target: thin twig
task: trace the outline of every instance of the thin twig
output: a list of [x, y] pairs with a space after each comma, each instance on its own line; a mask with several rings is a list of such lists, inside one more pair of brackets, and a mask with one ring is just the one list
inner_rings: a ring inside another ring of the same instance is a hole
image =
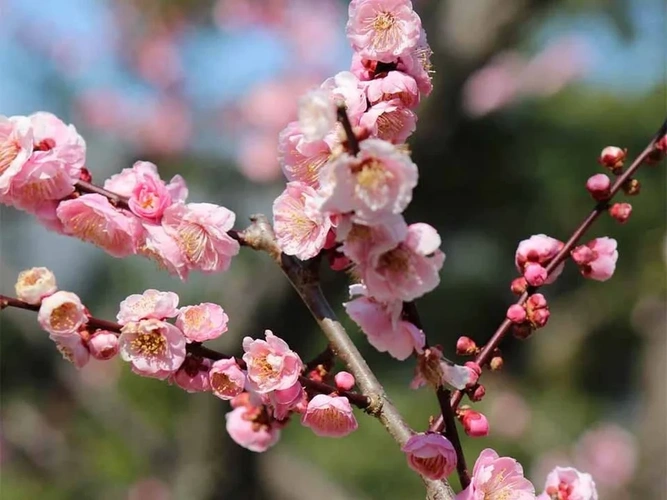
[[[441, 413], [445, 418], [445, 424], [444, 429], [440, 430], [449, 440], [455, 448], [457, 459], [457, 472], [462, 488], [465, 489], [470, 483], [470, 478], [461, 442], [460, 441], [454, 413], [454, 409], [450, 406], [449, 401], [451, 393], [443, 385], [439, 385], [436, 389], [436, 394]], [[403, 315], [405, 319], [413, 324], [423, 332], [423, 325], [415, 302], [411, 301], [403, 303]], [[428, 343], [426, 343], [424, 348], [428, 348]]]
[[[567, 259], [571, 251], [600, 215], [608, 209], [610, 201], [622, 188], [625, 183], [634, 175], [644, 162], [654, 151], [656, 141], [667, 133], [667, 120], [665, 120], [650, 142], [625, 171], [622, 175], [620, 175], [610, 189], [610, 193], [607, 199], [598, 203], [595, 207], [579, 225], [560, 251], [546, 267], [547, 276], [551, 275], [556, 268]], [[512, 323], [506, 318], [487, 343], [476, 356], [475, 361], [482, 368], [489, 362], [495, 350], [511, 329]], [[464, 392], [459, 390], [453, 394], [450, 403], [453, 408], [457, 408], [463, 397]], [[521, 295], [516, 304], [523, 305], [531, 294], [541, 287], [531, 287]], [[434, 431], [441, 431], [445, 424], [441, 415], [430, 428]]]
[[346, 135], [348, 148], [351, 154], [355, 156], [360, 152], [360, 148], [358, 140], [354, 132], [350, 121], [344, 105], [342, 105], [337, 107], [337, 118], [343, 127]]
[[99, 194], [108, 198], [110, 202], [119, 207], [129, 209], [129, 198], [118, 194], [95, 185], [91, 183], [80, 180], [75, 183], [76, 190], [83, 193], [90, 193]]

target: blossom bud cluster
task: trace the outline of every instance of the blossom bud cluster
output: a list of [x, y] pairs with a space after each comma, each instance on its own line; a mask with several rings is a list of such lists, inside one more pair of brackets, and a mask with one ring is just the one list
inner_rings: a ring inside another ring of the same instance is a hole
[[71, 292], [58, 290], [54, 274], [46, 268], [39, 267], [22, 271], [19, 275], [15, 287], [17, 298], [29, 304], [39, 306], [38, 315], [38, 320], [42, 328], [49, 333], [49, 338], [54, 341], [58, 349], [64, 357], [78, 368], [85, 366], [88, 362], [91, 356], [99, 360], [109, 360], [118, 353], [118, 339], [116, 334], [100, 328], [94, 328], [89, 325], [89, 313], [77, 295]]
[[223, 207], [207, 203], [186, 203], [188, 189], [183, 179], [177, 175], [167, 184], [160, 177], [154, 164], [141, 161], [113, 176], [103, 184], [111, 196], [94, 193], [81, 194], [80, 183], [90, 181], [90, 175], [85, 166], [86, 143], [72, 125], [67, 125], [50, 113], [39, 112], [29, 116], [0, 117], [0, 202], [31, 213], [49, 229], [78, 238], [96, 245], [116, 258], [137, 254], [153, 259], [162, 267], [184, 279], [192, 269], [207, 273], [226, 270], [239, 249], [238, 243], [227, 234], [235, 222], [235, 214]]

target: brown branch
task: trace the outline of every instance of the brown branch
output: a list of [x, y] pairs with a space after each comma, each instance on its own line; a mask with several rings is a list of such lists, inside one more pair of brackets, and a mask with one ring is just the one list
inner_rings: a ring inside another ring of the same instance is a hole
[[[656, 141], [667, 133], [667, 120], [665, 120], [650, 142], [625, 171], [622, 175], [618, 177], [610, 189], [610, 193], [607, 199], [599, 202], [583, 221], [578, 226], [563, 247], [546, 268], [547, 276], [551, 275], [556, 268], [567, 259], [571, 251], [600, 215], [608, 209], [610, 200], [621, 190], [623, 186], [637, 171], [645, 161], [654, 152]], [[476, 356], [475, 361], [482, 368], [489, 362], [495, 350], [510, 331], [512, 325], [511, 321], [505, 319], [487, 343]], [[450, 403], [453, 408], [457, 408], [463, 397], [464, 392], [459, 390], [453, 394]], [[521, 295], [516, 304], [523, 305], [531, 294], [541, 287], [531, 287]], [[445, 424], [441, 415], [431, 426], [432, 431], [441, 431]]]
[[[347, 397], [350, 402], [359, 408], [364, 410], [369, 406], [370, 402], [369, 398], [357, 393], [349, 391], [342, 391], [330, 385], [312, 380], [305, 376], [299, 376], [299, 383], [317, 393], [328, 394], [336, 393], [342, 396]], [[215, 350], [209, 348], [198, 342], [193, 342], [186, 345], [187, 352], [200, 357], [216, 360], [233, 358], [242, 369], [246, 368], [245, 361], [241, 358], [230, 356]], [[31, 304], [9, 296], [0, 295], [0, 309], [11, 307], [38, 312], [41, 306]], [[123, 325], [113, 322], [90, 316], [88, 320], [87, 324], [95, 329], [101, 329], [120, 334]]]
[[115, 193], [85, 181], [80, 180], [75, 183], [76, 190], [83, 193], [88, 193], [99, 194], [108, 198], [111, 203], [120, 208], [129, 209], [128, 202], [129, 202], [129, 198]]
[[360, 151], [359, 142], [354, 132], [350, 121], [346, 111], [346, 107], [343, 105], [337, 107], [337, 118], [343, 127], [346, 135], [347, 141], [347, 146], [351, 154], [355, 157]]
[[[293, 257], [282, 254], [277, 244], [273, 230], [265, 216], [256, 215], [251, 218], [253, 223], [240, 235], [249, 247], [268, 253], [280, 267], [313, 316], [330, 343], [332, 350], [354, 376], [362, 394], [368, 398], [370, 403], [366, 412], [378, 418], [397, 443], [402, 446], [413, 433], [396, 408], [386, 395], [382, 386], [335, 315], [319, 286], [317, 269]], [[441, 500], [454, 499], [454, 494], [447, 481], [434, 481], [423, 478], [427, 490], [428, 498]]]

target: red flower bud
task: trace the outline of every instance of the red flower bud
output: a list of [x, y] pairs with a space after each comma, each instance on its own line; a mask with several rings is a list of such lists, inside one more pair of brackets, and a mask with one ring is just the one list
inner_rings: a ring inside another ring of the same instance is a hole
[[466, 407], [462, 407], [457, 416], [462, 424], [466, 434], [472, 437], [483, 437], [489, 434], [489, 426], [488, 421], [483, 414]]
[[616, 203], [611, 206], [609, 210], [609, 214], [617, 221], [621, 224], [624, 224], [629, 218], [632, 212], [632, 205], [628, 203]]
[[520, 296], [526, 291], [528, 284], [524, 277], [518, 277], [513, 280], [510, 287], [513, 294]]
[[514, 304], [508, 308], [506, 316], [511, 322], [515, 324], [519, 324], [523, 323], [526, 319], [527, 315], [526, 311], [524, 307], [518, 304]]
[[482, 400], [485, 395], [485, 390], [484, 386], [480, 384], [475, 389], [470, 396], [470, 399], [474, 402], [478, 402]]
[[623, 162], [626, 156], [627, 150], [623, 149], [613, 146], [608, 146], [603, 149], [598, 160], [600, 164], [612, 170], [615, 170], [623, 166]]
[[456, 351], [458, 355], [463, 356], [468, 356], [476, 354], [478, 352], [478, 348], [475, 342], [470, 338], [465, 336], [461, 336], [457, 341], [456, 346]]
[[610, 193], [611, 181], [607, 175], [603, 174], [597, 174], [592, 176], [587, 180], [586, 187], [589, 192], [594, 199], [598, 201], [604, 200], [609, 198]]

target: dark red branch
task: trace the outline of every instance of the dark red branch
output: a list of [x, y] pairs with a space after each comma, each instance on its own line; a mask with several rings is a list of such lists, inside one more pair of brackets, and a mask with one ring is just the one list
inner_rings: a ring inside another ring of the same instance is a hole
[[346, 111], [346, 107], [344, 105], [337, 107], [337, 118], [343, 127], [346, 135], [347, 142], [347, 146], [351, 154], [355, 157], [360, 151], [359, 142], [354, 132], [350, 121]]
[[[659, 130], [644, 149], [635, 159], [629, 167], [616, 180], [612, 187], [608, 198], [598, 203], [595, 207], [579, 225], [560, 251], [548, 265], [545, 269], [549, 277], [557, 267], [567, 259], [571, 251], [600, 215], [608, 209], [610, 200], [622, 189], [625, 182], [631, 179], [644, 162], [654, 152], [656, 142], [667, 133], [667, 120], [665, 120]], [[490, 360], [495, 350], [511, 329], [512, 323], [506, 318], [498, 328], [491, 338], [474, 359], [483, 368]], [[457, 408], [463, 397], [464, 392], [459, 390], [454, 393], [450, 402], [453, 409]], [[540, 288], [532, 287], [521, 295], [516, 304], [523, 305], [529, 296]], [[434, 431], [441, 431], [445, 424], [441, 415], [430, 428]]]
[[128, 203], [130, 199], [95, 185], [91, 183], [79, 180], [75, 185], [77, 191], [84, 193], [90, 193], [99, 194], [108, 198], [111, 203], [118, 207], [122, 208], [129, 209]]
[[[341, 391], [330, 385], [311, 380], [305, 376], [300, 376], [299, 381], [305, 387], [317, 393], [328, 394], [337, 393], [342, 396], [347, 397], [350, 402], [361, 409], [366, 409], [369, 405], [369, 399], [361, 394], [347, 391]], [[246, 365], [243, 359], [237, 357], [233, 357], [209, 348], [198, 342], [194, 342], [186, 345], [187, 352], [200, 357], [215, 360], [233, 358], [242, 369], [245, 369]], [[31, 304], [12, 297], [0, 295], [0, 310], [7, 307], [11, 307], [38, 312], [41, 306]], [[87, 325], [96, 329], [101, 329], [117, 333], [121, 333], [122, 325], [117, 323], [97, 318], [90, 316]]]

